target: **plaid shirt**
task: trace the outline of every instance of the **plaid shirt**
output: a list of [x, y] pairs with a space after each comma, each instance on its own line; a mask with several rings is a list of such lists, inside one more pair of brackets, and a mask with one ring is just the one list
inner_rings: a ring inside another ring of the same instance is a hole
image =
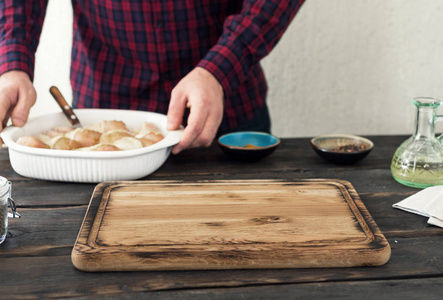
[[[148, 1], [138, 0], [129, 1], [114, 0], [72, 0], [74, 16], [74, 27], [71, 70], [71, 82], [74, 96], [73, 107], [113, 108], [145, 110], [166, 113], [172, 89], [180, 79], [197, 66], [205, 68], [215, 76], [224, 88], [225, 98], [225, 111], [221, 131], [233, 129], [251, 119], [265, 104], [267, 85], [258, 61], [271, 51], [304, 1], [300, 0], [155, 0]], [[10, 70], [23, 70], [33, 78], [35, 56], [48, 0], [0, 0], [0, 74]]]

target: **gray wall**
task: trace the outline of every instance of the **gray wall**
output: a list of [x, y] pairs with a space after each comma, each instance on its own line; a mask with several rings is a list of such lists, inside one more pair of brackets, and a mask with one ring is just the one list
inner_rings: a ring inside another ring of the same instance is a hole
[[[273, 124], [273, 133], [281, 137], [305, 137], [328, 133], [350, 133], [363, 135], [384, 134], [411, 134], [414, 108], [410, 101], [412, 97], [420, 96], [443, 97], [443, 0], [307, 0], [276, 48], [262, 63], [269, 83], [269, 103]], [[57, 85], [69, 97], [71, 93], [69, 82], [69, 63], [72, 32], [72, 11], [69, 0], [51, 0], [37, 56], [35, 82], [38, 95], [38, 104], [32, 109], [32, 116], [59, 110], [50, 97], [48, 90], [51, 85]]]

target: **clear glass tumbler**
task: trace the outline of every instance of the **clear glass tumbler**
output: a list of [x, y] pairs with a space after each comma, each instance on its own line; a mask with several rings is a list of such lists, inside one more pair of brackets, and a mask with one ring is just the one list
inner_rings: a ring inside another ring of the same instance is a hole
[[[7, 232], [8, 226], [8, 217], [13, 218], [18, 218], [22, 217], [16, 212], [15, 204], [11, 197], [11, 189], [12, 183], [5, 178], [0, 176], [0, 244], [5, 240]], [[11, 213], [8, 212], [8, 205], [11, 210]]]

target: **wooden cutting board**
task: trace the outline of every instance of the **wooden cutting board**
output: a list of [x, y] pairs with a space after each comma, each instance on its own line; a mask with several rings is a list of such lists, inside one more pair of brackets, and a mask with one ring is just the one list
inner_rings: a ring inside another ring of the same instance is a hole
[[72, 261], [76, 268], [86, 271], [120, 271], [165, 270], [271, 268], [349, 267], [358, 266], [378, 266], [388, 262], [391, 253], [390, 246], [370, 215], [355, 190], [349, 182], [338, 180], [227, 180], [223, 181], [200, 181], [196, 182], [170, 181], [105, 182], [96, 186], [72, 253]]

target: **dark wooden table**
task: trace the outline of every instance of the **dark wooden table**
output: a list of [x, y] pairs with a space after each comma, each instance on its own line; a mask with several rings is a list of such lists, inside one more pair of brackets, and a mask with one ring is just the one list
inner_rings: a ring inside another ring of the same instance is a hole
[[201, 271], [87, 273], [79, 271], [72, 265], [70, 254], [91, 197], [95, 184], [51, 182], [21, 177], [13, 171], [9, 161], [7, 148], [0, 150], [0, 175], [12, 181], [13, 197], [23, 218], [10, 220], [10, 227], [6, 241], [0, 245], [0, 299], [33, 299], [61, 298], [152, 299], [229, 299], [342, 298], [377, 299], [381, 298], [400, 299], [443, 299], [443, 229], [428, 225], [426, 218], [392, 208], [393, 204], [418, 191], [394, 182], [390, 172], [390, 161], [395, 150], [407, 136], [370, 137], [375, 143], [374, 151], [364, 160], [352, 166], [338, 166], [322, 161], [309, 146], [309, 139], [283, 139], [280, 146], [273, 155], [257, 163], [245, 163], [229, 160], [215, 144], [209, 149], [190, 150], [176, 156], [171, 156], [158, 171], [144, 179], [204, 180], [209, 179], [281, 179], [336, 178], [350, 181], [391, 245], [392, 255], [388, 263], [380, 267], [369, 267], [330, 269], [292, 269]]

